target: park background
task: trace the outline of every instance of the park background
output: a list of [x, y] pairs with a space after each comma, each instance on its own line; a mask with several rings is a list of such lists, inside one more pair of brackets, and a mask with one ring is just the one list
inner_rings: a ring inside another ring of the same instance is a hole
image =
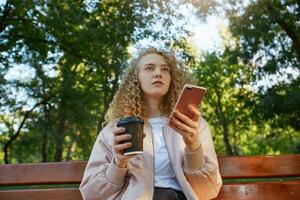
[[95, 140], [101, 128], [105, 113], [119, 84], [129, 59], [140, 49], [151, 46], [174, 51], [181, 62], [188, 66], [200, 86], [206, 87], [208, 91], [201, 107], [202, 114], [210, 124], [217, 154], [222, 155], [263, 155], [296, 154], [300, 153], [300, 6], [297, 0], [175, 0], [88, 0], [84, 1], [72, 0], [51, 1], [35, 0], [0, 0], [0, 164], [11, 163], [44, 162], [74, 160], [87, 160]]

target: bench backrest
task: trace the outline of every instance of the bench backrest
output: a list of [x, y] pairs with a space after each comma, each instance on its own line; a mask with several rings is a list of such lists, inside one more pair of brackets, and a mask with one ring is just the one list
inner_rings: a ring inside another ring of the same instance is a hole
[[[265, 200], [274, 200], [278, 199], [287, 200], [300, 200], [300, 154], [297, 155], [264, 156], [251, 156], [229, 157], [219, 157], [220, 172], [224, 183], [223, 187], [222, 187], [217, 199], [228, 200], [240, 199]], [[244, 179], [248, 179], [247, 183]]]
[[[285, 200], [300, 199], [300, 154], [298, 155], [262, 156], [219, 157], [220, 172], [223, 178], [224, 184], [217, 199], [227, 200], [240, 199], [283, 199]], [[67, 162], [28, 164], [0, 165], [0, 199], [10, 200], [25, 199], [37, 200], [40, 199], [48, 200], [53, 199], [63, 199], [82, 200], [78, 187], [82, 177], [86, 163], [86, 161], [76, 161], [74, 162]], [[64, 184], [61, 188], [46, 188], [10, 190], [2, 186], [33, 185], [46, 185], [56, 184], [54, 185]], [[250, 179], [251, 181], [246, 183], [244, 179]], [[77, 184], [72, 186], [67, 184]], [[270, 178], [267, 180], [261, 178]], [[290, 176], [289, 180], [285, 179]], [[280, 178], [286, 178], [283, 180]]]

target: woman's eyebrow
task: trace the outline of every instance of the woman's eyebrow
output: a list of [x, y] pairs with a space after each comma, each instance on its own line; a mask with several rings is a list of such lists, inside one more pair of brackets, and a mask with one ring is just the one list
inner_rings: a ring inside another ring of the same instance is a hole
[[[155, 66], [155, 64], [153, 63], [148, 63], [144, 64], [144, 66]], [[166, 67], [164, 66], [169, 67], [170, 67], [169, 64], [165, 63], [166, 64], [162, 64], [159, 66]]]
[[143, 65], [145, 65], [145, 66], [149, 65], [152, 66], [156, 64], [152, 63], [147, 63]]

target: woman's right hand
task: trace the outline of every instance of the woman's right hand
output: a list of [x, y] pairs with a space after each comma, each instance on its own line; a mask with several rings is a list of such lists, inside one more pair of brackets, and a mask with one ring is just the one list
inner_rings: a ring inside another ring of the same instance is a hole
[[114, 144], [113, 148], [114, 152], [114, 162], [118, 167], [122, 168], [126, 168], [127, 166], [128, 160], [134, 156], [132, 155], [125, 156], [123, 153], [123, 150], [128, 148], [131, 147], [132, 144], [129, 142], [125, 142], [128, 141], [131, 137], [131, 135], [129, 134], [123, 134], [123, 133], [125, 130], [125, 128], [121, 127], [115, 127], [113, 131], [114, 137]]

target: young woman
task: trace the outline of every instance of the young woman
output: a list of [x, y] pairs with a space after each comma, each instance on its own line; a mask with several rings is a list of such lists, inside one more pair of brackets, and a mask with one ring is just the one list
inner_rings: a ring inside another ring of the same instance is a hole
[[[188, 74], [183, 68], [179, 66], [174, 56], [166, 52], [150, 48], [140, 54], [137, 59], [133, 60], [127, 71], [119, 89], [116, 93], [105, 118], [107, 124], [99, 134], [92, 151], [80, 186], [80, 190], [84, 200], [114, 200], [118, 199], [131, 200], [204, 200], [216, 197], [220, 189], [222, 182], [219, 172], [217, 159], [209, 127], [207, 123], [201, 116], [197, 108], [193, 107], [188, 108], [195, 114], [192, 119], [178, 112], [169, 120], [168, 118], [174, 106], [182, 88], [189, 78]], [[144, 119], [144, 133], [145, 133], [143, 154], [126, 156], [122, 154], [123, 150], [131, 146], [130, 140], [130, 134], [122, 134], [124, 128], [115, 127], [117, 122], [121, 117], [134, 115]]]

